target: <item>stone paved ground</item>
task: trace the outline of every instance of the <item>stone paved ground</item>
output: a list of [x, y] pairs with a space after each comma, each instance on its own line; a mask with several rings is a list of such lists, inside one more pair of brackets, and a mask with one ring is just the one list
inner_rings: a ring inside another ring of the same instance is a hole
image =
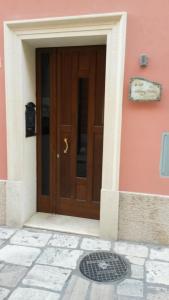
[[[0, 227], [0, 300], [6, 299], [13, 300], [55, 300], [59, 299], [66, 300], [137, 300], [145, 299], [150, 300], [169, 300], [169, 247], [161, 247], [141, 244], [122, 242], [112, 242], [89, 237], [38, 230], [27, 228], [19, 230], [4, 227]], [[100, 284], [86, 279], [81, 275], [78, 269], [78, 263], [82, 256], [92, 251], [98, 250], [110, 250], [125, 256], [131, 264], [131, 272], [127, 279], [120, 282], [104, 284]]]

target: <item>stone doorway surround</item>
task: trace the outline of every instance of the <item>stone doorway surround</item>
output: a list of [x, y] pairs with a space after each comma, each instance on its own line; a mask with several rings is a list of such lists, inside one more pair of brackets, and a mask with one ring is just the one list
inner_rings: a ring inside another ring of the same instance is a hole
[[35, 86], [35, 48], [40, 47], [74, 46], [107, 44], [106, 55], [105, 103], [104, 128], [103, 153], [103, 163], [101, 197], [100, 234], [105, 237], [117, 239], [118, 235], [119, 181], [120, 150], [121, 140], [121, 127], [122, 105], [123, 86], [125, 47], [127, 14], [123, 12], [118, 13], [87, 15], [42, 19], [11, 21], [4, 22], [4, 45], [5, 67], [6, 109], [7, 131], [7, 149], [8, 171], [8, 178], [6, 182], [6, 224], [13, 226], [22, 226], [36, 211], [36, 137], [25, 138], [25, 106], [27, 102], [32, 101], [36, 103]]

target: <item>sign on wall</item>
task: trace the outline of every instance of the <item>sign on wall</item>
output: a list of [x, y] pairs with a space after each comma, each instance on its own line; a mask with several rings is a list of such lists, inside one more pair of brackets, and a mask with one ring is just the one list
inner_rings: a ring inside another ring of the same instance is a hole
[[159, 101], [161, 97], [161, 89], [162, 89], [160, 84], [140, 77], [134, 77], [132, 78], [131, 78], [130, 82], [129, 99], [133, 101]]

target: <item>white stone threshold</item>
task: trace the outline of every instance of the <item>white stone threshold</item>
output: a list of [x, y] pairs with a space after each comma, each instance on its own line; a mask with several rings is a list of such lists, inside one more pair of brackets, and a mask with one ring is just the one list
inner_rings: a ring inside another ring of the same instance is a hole
[[84, 235], [99, 236], [99, 230], [100, 224], [99, 220], [95, 220], [91, 219], [74, 217], [62, 215], [57, 215], [37, 212], [23, 225], [27, 227], [28, 227], [44, 229], [48, 230], [52, 230], [70, 233], [80, 234]]

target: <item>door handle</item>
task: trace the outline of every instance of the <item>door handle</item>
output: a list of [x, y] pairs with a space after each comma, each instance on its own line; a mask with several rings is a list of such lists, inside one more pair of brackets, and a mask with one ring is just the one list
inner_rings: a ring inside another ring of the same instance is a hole
[[65, 147], [64, 152], [65, 155], [68, 151], [69, 147], [68, 143], [68, 139], [66, 138], [64, 138]]

